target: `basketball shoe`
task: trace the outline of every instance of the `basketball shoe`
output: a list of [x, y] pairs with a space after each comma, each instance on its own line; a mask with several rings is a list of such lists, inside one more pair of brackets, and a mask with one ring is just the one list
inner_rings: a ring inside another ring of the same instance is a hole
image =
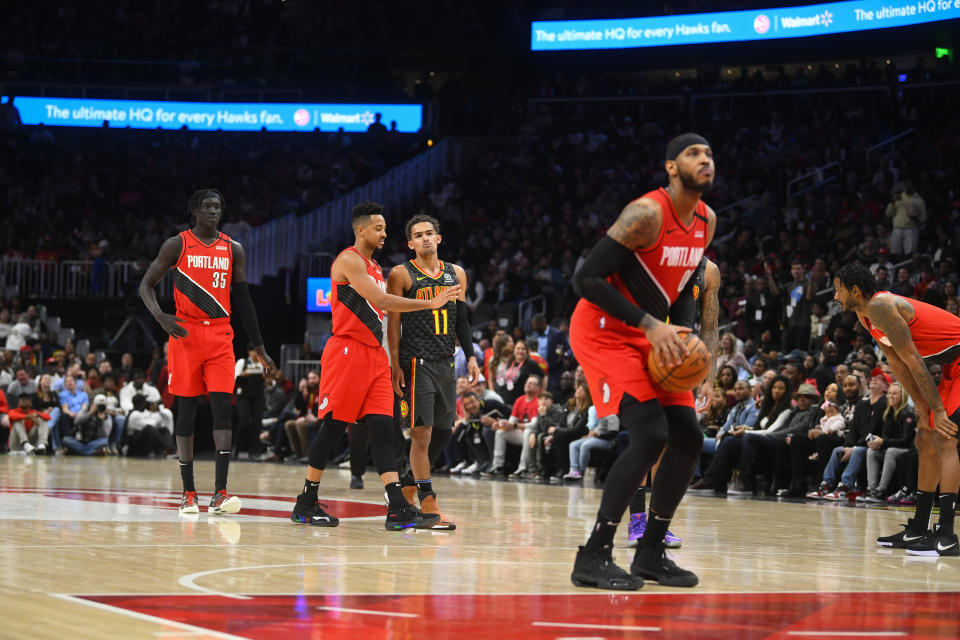
[[180, 514], [199, 514], [199, 509], [196, 491], [184, 491], [182, 497], [180, 505], [178, 510]]
[[655, 581], [664, 586], [691, 587], [696, 586], [699, 581], [697, 576], [692, 572], [678, 567], [666, 554], [664, 541], [657, 542], [641, 540], [638, 544], [630, 569], [632, 575]]
[[315, 500], [312, 504], [307, 504], [304, 500], [303, 494], [298, 495], [296, 504], [290, 516], [291, 521], [298, 523], [304, 524], [308, 523], [313, 526], [332, 527], [336, 527], [339, 523], [339, 519], [329, 514], [325, 511], [326, 505]]
[[607, 545], [599, 549], [592, 549], [586, 546], [580, 546], [576, 558], [571, 580], [574, 585], [581, 587], [590, 587], [603, 589], [635, 591], [643, 587], [643, 580], [625, 571], [614, 563], [612, 556], [612, 546]]
[[[646, 513], [632, 513], [628, 527], [628, 548], [635, 548], [639, 540], [643, 537], [646, 527]], [[665, 535], [664, 541], [666, 548], [674, 549], [682, 547], [682, 540], [668, 530]]]
[[927, 532], [921, 539], [906, 547], [906, 552], [909, 555], [920, 556], [960, 556], [960, 543], [956, 534], [952, 533], [948, 534], [942, 530], [939, 524], [935, 524], [932, 531]]
[[887, 536], [878, 537], [876, 541], [878, 546], [899, 549], [908, 547], [920, 541], [929, 533], [915, 524], [913, 519], [909, 519], [907, 523], [903, 525], [903, 531]]
[[434, 530], [446, 530], [451, 531], [457, 528], [456, 524], [444, 516], [439, 508], [435, 492], [432, 491], [425, 494], [419, 495], [421, 512], [425, 518], [431, 516], [437, 516], [437, 520], [427, 528]]
[[208, 513], [217, 514], [234, 514], [239, 512], [241, 508], [241, 500], [235, 496], [229, 496], [225, 490], [219, 490], [212, 497], [208, 509]]

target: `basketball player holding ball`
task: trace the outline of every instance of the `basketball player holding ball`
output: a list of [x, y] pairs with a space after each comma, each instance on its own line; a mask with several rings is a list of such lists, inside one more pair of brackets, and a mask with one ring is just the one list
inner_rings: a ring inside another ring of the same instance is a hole
[[[676, 366], [688, 353], [683, 334], [689, 332], [697, 311], [692, 291], [694, 274], [715, 231], [716, 215], [700, 198], [712, 187], [715, 167], [709, 142], [699, 134], [687, 133], [674, 138], [667, 146], [665, 165], [670, 185], [648, 193], [627, 205], [605, 236], [595, 246], [572, 281], [581, 298], [571, 319], [570, 342], [578, 362], [583, 367], [599, 418], [616, 413], [631, 438], [627, 450], [618, 457], [608, 475], [595, 526], [585, 545], [579, 548], [571, 578], [576, 586], [636, 591], [646, 578], [668, 586], [692, 587], [699, 582], [696, 575], [679, 567], [665, 555], [664, 536], [694, 472], [703, 441], [694, 410], [693, 392], [667, 391], [653, 383], [647, 360], [651, 350], [667, 366]], [[619, 520], [662, 450], [663, 456], [654, 484], [646, 531], [638, 543], [629, 573], [617, 566], [612, 559], [613, 540]]]

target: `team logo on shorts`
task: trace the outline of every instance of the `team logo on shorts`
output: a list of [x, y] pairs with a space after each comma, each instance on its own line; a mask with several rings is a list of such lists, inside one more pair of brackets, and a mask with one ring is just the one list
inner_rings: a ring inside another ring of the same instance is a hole
[[401, 400], [400, 405], [400, 412], [402, 418], [407, 418], [409, 414], [409, 406], [406, 400]]

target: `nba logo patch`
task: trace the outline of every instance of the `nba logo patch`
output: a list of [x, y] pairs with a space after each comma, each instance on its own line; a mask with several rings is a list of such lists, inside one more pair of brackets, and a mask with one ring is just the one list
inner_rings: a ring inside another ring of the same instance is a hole
[[401, 417], [405, 419], [409, 414], [409, 406], [406, 400], [401, 400], [400, 405], [400, 409]]

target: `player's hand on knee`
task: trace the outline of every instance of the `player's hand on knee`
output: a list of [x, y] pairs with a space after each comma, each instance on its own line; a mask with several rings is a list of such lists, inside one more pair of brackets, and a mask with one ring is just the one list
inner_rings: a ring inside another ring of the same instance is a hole
[[398, 367], [393, 367], [392, 374], [392, 380], [395, 393], [399, 396], [404, 396], [403, 388], [405, 387], [405, 381], [403, 371]]
[[957, 425], [950, 420], [944, 409], [934, 410], [934, 420], [933, 427], [935, 432], [944, 438], [951, 439], [956, 437], [958, 429]]
[[168, 334], [176, 339], [179, 338], [186, 337], [189, 335], [184, 326], [180, 324], [182, 320], [174, 315], [162, 313], [156, 319], [161, 326]]

